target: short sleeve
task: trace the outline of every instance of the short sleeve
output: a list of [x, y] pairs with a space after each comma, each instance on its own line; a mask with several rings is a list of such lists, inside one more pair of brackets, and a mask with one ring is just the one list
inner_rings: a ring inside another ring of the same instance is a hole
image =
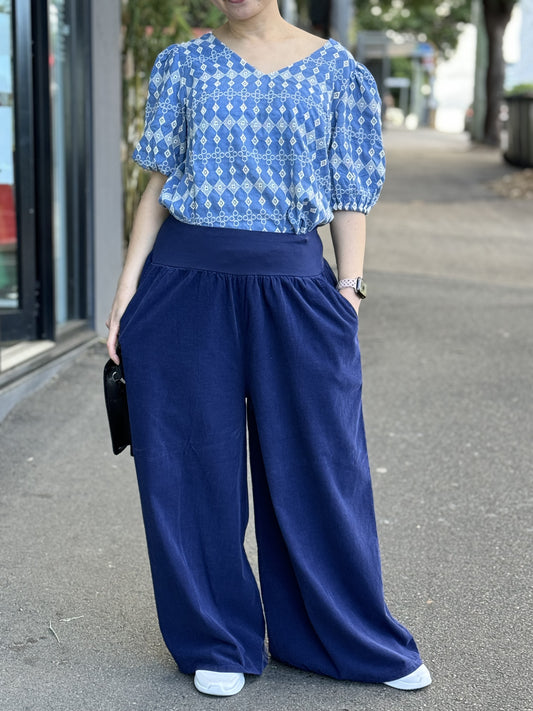
[[381, 102], [375, 80], [366, 68], [353, 60], [352, 70], [333, 97], [333, 119], [332, 134], [329, 152], [329, 159], [332, 194], [331, 209], [362, 212], [366, 215], [377, 201], [385, 179], [385, 156], [383, 148], [381, 130]]
[[176, 45], [172, 45], [158, 55], [151, 73], [146, 104], [144, 132], [133, 153], [133, 159], [144, 169], [156, 171], [168, 176], [172, 175], [182, 162], [186, 149], [186, 131], [185, 108], [180, 98], [181, 79], [179, 69], [179, 61]]

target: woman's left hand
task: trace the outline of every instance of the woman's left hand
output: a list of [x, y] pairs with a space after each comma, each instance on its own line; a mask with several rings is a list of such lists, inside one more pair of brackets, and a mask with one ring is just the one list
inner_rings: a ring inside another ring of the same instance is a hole
[[358, 315], [360, 302], [362, 298], [357, 295], [352, 287], [347, 287], [339, 290], [339, 292], [342, 296], [348, 300]]

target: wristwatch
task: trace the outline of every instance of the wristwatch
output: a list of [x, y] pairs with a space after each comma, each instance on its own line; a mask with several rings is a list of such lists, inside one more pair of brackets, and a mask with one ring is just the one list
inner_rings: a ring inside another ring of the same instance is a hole
[[366, 298], [367, 294], [367, 286], [365, 282], [362, 277], [358, 277], [354, 279], [342, 279], [337, 282], [336, 286], [337, 290], [348, 287], [352, 287], [357, 295], [362, 299]]

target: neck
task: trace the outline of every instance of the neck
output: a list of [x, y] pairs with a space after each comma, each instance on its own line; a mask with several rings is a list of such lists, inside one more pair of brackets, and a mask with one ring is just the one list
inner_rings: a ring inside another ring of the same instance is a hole
[[258, 40], [265, 41], [278, 39], [287, 34], [287, 29], [290, 25], [282, 17], [279, 11], [277, 3], [272, 3], [252, 17], [244, 20], [232, 19], [228, 19], [221, 29], [225, 31], [226, 35], [238, 40]]

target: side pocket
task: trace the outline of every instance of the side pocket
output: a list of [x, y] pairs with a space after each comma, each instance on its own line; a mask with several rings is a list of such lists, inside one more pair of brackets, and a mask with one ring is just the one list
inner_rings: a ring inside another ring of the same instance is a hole
[[136, 304], [138, 300], [139, 292], [139, 286], [128, 304], [120, 320], [119, 331], [119, 337], [123, 335], [129, 324], [132, 315], [136, 309]]
[[337, 290], [335, 286], [333, 286], [332, 289], [334, 292], [338, 301], [340, 301], [343, 308], [347, 309], [354, 318], [358, 323], [358, 314], [355, 310], [352, 304]]
[[324, 280], [328, 288], [328, 291], [332, 293], [332, 298], [339, 303], [342, 309], [358, 322], [358, 315], [351, 303], [336, 289], [336, 277], [331, 267], [328, 262], [324, 259]]
[[119, 339], [123, 336], [128, 329], [134, 319], [134, 317], [146, 295], [150, 292], [154, 285], [158, 282], [165, 272], [152, 264], [150, 255], [145, 264], [142, 271], [137, 290], [128, 304], [120, 320], [119, 335]]

